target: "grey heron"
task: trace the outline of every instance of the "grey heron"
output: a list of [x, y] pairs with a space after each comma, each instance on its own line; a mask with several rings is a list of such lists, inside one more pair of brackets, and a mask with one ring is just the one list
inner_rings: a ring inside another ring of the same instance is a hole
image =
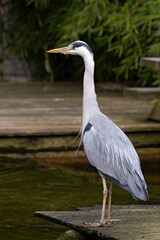
[[[141, 170], [139, 158], [131, 142], [122, 130], [105, 115], [100, 110], [97, 103], [94, 82], [94, 57], [91, 49], [84, 41], [76, 41], [64, 47], [47, 51], [49, 53], [61, 53], [65, 54], [78, 55], [83, 58], [85, 67], [83, 83], [83, 110], [82, 135], [85, 152], [88, 160], [95, 170], [99, 173], [102, 178], [103, 188], [103, 200], [101, 220], [92, 223], [88, 223], [88, 226], [94, 227], [101, 226], [111, 226], [110, 212], [111, 210], [112, 182], [116, 183], [116, 184], [129, 192], [137, 201], [138, 199], [146, 201], [148, 197], [147, 186]], [[105, 221], [105, 210], [107, 195], [108, 192], [108, 217]], [[109, 191], [107, 189], [106, 178], [109, 180], [110, 184]]]

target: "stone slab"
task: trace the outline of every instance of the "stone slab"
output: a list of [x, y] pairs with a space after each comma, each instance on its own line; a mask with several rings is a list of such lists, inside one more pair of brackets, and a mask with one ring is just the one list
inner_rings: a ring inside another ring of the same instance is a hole
[[133, 87], [129, 88], [125, 88], [123, 92], [124, 96], [129, 96], [139, 99], [147, 99], [151, 100], [160, 96], [160, 88], [156, 87], [144, 87], [138, 88], [140, 87]]
[[101, 213], [101, 207], [89, 208], [80, 208], [81, 211], [37, 211], [35, 214], [36, 217], [39, 217], [52, 222], [65, 226], [78, 232], [91, 239], [108, 239], [138, 240], [142, 239], [149, 240], [156, 240], [160, 239], [160, 206], [156, 205], [113, 205], [112, 208], [111, 216], [114, 222], [113, 227], [104, 227], [88, 228], [83, 222], [91, 222], [95, 220], [99, 220]]
[[142, 66], [150, 68], [154, 70], [159, 70], [160, 68], [160, 58], [158, 57], [142, 57], [140, 60], [140, 66]]
[[157, 102], [153, 108], [149, 116], [149, 119], [156, 121], [160, 121], [160, 96]]
[[[31, 153], [59, 151], [67, 151], [71, 150], [75, 152], [78, 147], [80, 140], [81, 139], [76, 139], [76, 135], [57, 135], [59, 136], [54, 135], [52, 136], [48, 134], [48, 136], [29, 136], [9, 137], [1, 136], [0, 139], [0, 154], [5, 153]], [[148, 131], [146, 131], [126, 132], [126, 134], [136, 148], [159, 147], [160, 147], [160, 129], [155, 129], [155, 131], [151, 130], [151, 132], [148, 128]], [[81, 143], [80, 149], [84, 149], [83, 148]]]

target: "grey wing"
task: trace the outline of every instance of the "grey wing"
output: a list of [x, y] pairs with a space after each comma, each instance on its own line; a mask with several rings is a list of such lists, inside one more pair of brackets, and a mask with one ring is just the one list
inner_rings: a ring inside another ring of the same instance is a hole
[[126, 190], [130, 192], [135, 199], [147, 200], [148, 193], [147, 192], [147, 186], [144, 179], [143, 175], [141, 171], [139, 158], [131, 142], [119, 127], [117, 126], [108, 118], [102, 114], [101, 115], [97, 115], [92, 118], [87, 125], [84, 131], [83, 138], [84, 147], [87, 158], [93, 167], [97, 169], [97, 171]]

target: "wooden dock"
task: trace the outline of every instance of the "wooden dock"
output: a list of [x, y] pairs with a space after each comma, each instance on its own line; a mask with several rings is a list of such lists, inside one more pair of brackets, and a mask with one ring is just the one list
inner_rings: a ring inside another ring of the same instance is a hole
[[78, 232], [84, 235], [88, 239], [121, 240], [121, 239], [130, 240], [138, 240], [142, 239], [149, 240], [156, 240], [160, 239], [160, 206], [146, 205], [113, 205], [111, 215], [114, 223], [112, 227], [102, 227], [90, 228], [85, 226], [84, 222], [91, 222], [100, 219], [101, 211], [100, 207], [90, 208], [82, 208], [81, 211], [44, 211], [36, 212], [35, 215], [36, 217], [40, 217], [52, 222], [65, 226]]
[[[29, 153], [61, 151], [66, 151], [73, 150], [77, 147], [77, 143], [72, 143], [75, 137], [78, 133], [81, 127], [82, 109], [82, 83], [58, 83], [53, 83], [55, 84], [39, 83], [18, 84], [6, 83], [0, 83], [0, 150], [1, 154], [0, 156], [11, 153]], [[121, 128], [122, 128], [137, 148], [152, 148], [159, 149], [160, 145], [160, 123], [146, 120], [153, 106], [148, 100], [141, 100], [123, 96], [121, 92], [112, 91], [97, 85], [97, 93], [100, 109]]]

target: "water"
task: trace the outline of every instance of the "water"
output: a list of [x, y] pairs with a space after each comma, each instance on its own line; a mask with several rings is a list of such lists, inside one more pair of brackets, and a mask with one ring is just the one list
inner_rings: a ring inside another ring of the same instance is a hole
[[[67, 229], [63, 227], [38, 218], [33, 217], [34, 212], [37, 210], [74, 210], [78, 207], [87, 206], [93, 206], [97, 204], [101, 204], [102, 198], [102, 187], [101, 178], [96, 173], [89, 171], [78, 171], [74, 169], [62, 169], [45, 166], [39, 164], [31, 161], [19, 160], [0, 160], [0, 229], [0, 240], [15, 240], [19, 239], [24, 240], [43, 239], [48, 240], [56, 238]], [[146, 181], [147, 181], [150, 199], [146, 204], [160, 204], [160, 185], [159, 164], [144, 163], [142, 166]], [[144, 202], [136, 201], [124, 190], [114, 185], [113, 188], [113, 199], [112, 203], [117, 204], [144, 204]]]

